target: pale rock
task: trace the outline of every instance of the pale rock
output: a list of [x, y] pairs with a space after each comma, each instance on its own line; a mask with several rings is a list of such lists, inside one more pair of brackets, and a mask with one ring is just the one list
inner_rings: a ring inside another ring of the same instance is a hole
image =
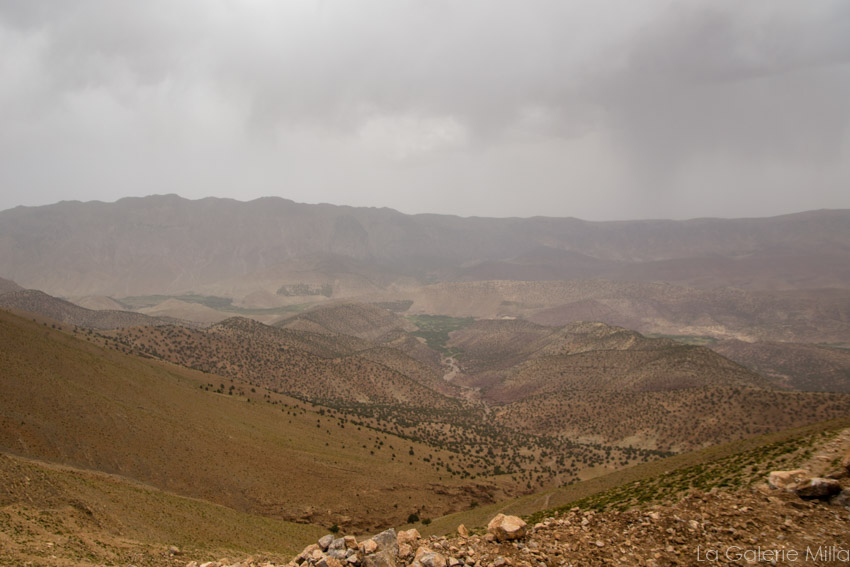
[[411, 545], [421, 538], [420, 533], [415, 529], [410, 529], [408, 530], [404, 530], [399, 532], [397, 536], [397, 541], [398, 545], [405, 544]]
[[413, 552], [412, 546], [407, 543], [399, 543], [399, 551], [398, 553], [399, 557], [404, 558], [409, 557]]
[[499, 541], [506, 541], [518, 539], [525, 536], [527, 532], [527, 524], [520, 518], [516, 516], [505, 515], [500, 513], [491, 520], [488, 524], [487, 531], [491, 534]]
[[361, 552], [367, 555], [375, 553], [378, 549], [378, 543], [372, 539], [368, 539], [360, 543], [359, 546]]
[[773, 471], [768, 474], [768, 483], [771, 488], [786, 490], [793, 492], [797, 485], [811, 479], [811, 475], [805, 469], [797, 469], [786, 471]]
[[447, 564], [446, 559], [442, 554], [435, 552], [427, 552], [429, 553], [424, 553], [417, 558], [414, 564], [418, 563], [422, 567], [446, 567]]
[[319, 547], [323, 550], [327, 550], [334, 540], [335, 538], [333, 534], [327, 534], [319, 539], [318, 542]]
[[345, 548], [350, 549], [357, 549], [358, 547], [357, 541], [355, 536], [349, 536], [344, 536], [343, 540]]
[[304, 548], [300, 554], [295, 559], [303, 560], [312, 557], [313, 552], [317, 550], [321, 551], [320, 546], [316, 544], [311, 544]]
[[850, 474], [850, 451], [848, 451], [846, 455], [844, 457], [841, 462], [841, 466]]
[[467, 528], [466, 528], [464, 524], [460, 524], [457, 528], [457, 532], [460, 537], [464, 537], [465, 538], [469, 537], [469, 532]]

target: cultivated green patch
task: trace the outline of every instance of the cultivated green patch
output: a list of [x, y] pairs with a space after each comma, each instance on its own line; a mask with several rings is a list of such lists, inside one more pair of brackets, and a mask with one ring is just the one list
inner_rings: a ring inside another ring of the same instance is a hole
[[430, 348], [441, 352], [447, 356], [456, 356], [462, 352], [458, 349], [448, 347], [449, 335], [452, 332], [461, 329], [470, 325], [476, 320], [471, 317], [453, 317], [441, 315], [411, 315], [406, 318], [419, 328], [411, 334], [424, 338]]

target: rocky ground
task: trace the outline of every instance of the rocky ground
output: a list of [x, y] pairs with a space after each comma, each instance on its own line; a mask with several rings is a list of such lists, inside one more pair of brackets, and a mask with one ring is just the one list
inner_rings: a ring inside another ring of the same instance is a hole
[[[791, 476], [797, 483], [778, 488], [764, 482], [736, 491], [713, 489], [708, 492], [692, 491], [676, 502], [622, 511], [611, 509], [597, 511], [574, 508], [529, 526], [516, 517], [497, 515], [483, 534], [471, 534], [461, 525], [456, 536], [421, 538], [416, 530], [399, 531], [389, 530], [360, 543], [353, 537], [325, 536], [290, 562], [287, 567], [539, 567], [605, 565], [669, 566], [674, 565], [850, 565], [850, 454], [840, 459], [850, 440], [849, 429], [825, 446], [806, 463], [806, 475], [798, 472]], [[810, 478], [832, 477], [826, 484], [839, 487], [821, 498], [801, 497], [796, 488], [811, 485]], [[186, 567], [229, 567], [270, 566], [274, 563], [252, 558], [239, 561], [189, 562]]]

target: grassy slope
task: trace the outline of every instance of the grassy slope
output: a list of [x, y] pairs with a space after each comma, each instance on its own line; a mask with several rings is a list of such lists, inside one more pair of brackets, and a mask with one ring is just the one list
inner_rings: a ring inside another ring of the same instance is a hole
[[201, 500], [181, 497], [125, 478], [0, 454], [0, 547], [9, 555], [0, 554], [0, 563], [9, 564], [30, 560], [52, 564], [51, 555], [80, 564], [112, 561], [146, 563], [163, 557], [169, 545], [175, 545], [197, 557], [217, 558], [223, 555], [268, 554], [281, 557], [292, 556], [325, 532], [321, 527], [293, 523], [247, 514]]
[[558, 509], [567, 508], [580, 504], [589, 507], [638, 504], [642, 501], [673, 496], [703, 482], [711, 482], [731, 484], [744, 482], [741, 473], [746, 470], [748, 479], [758, 478], [771, 463], [781, 462], [783, 456], [808, 444], [812, 437], [850, 427], [850, 418], [844, 418], [737, 441], [622, 469], [609, 474], [563, 487], [546, 491], [437, 518], [427, 526], [418, 526], [423, 535], [451, 533], [460, 523], [479, 530], [498, 512], [531, 517], [532, 522]]
[[458, 494], [436, 494], [433, 485], [458, 485], [421, 460], [408, 460], [405, 450], [411, 445], [418, 455], [443, 453], [421, 444], [382, 434], [362, 428], [314, 413], [288, 398], [259, 392], [249, 401], [246, 396], [229, 396], [203, 390], [198, 385], [223, 381], [219, 377], [124, 355], [5, 312], [0, 312], [0, 401], [0, 447], [14, 453], [133, 478], [184, 495], [207, 499], [233, 508], [281, 518], [347, 526], [350, 531], [370, 529], [404, 520], [409, 512], [427, 501], [434, 513], [459, 506]]

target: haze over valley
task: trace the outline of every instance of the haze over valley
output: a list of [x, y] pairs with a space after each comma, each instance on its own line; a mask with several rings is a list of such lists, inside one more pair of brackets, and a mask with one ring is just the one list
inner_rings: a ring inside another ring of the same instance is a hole
[[711, 564], [844, 565], [850, 563], [850, 64], [849, 3], [778, 0], [637, 0], [612, 6], [585, 0], [479, 1], [115, 2], [0, 2], [0, 567], [559, 567], [609, 565], [656, 567]]

